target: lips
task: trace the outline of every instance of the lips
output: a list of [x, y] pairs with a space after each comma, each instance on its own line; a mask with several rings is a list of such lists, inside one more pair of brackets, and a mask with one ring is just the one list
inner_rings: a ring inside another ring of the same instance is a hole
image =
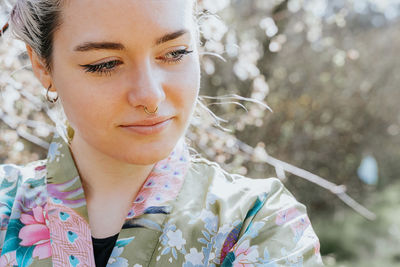
[[120, 128], [127, 132], [142, 135], [153, 135], [161, 133], [168, 128], [172, 121], [174, 117], [168, 116], [163, 116], [155, 118], [151, 118], [133, 123], [131, 123], [120, 125]]
[[146, 119], [132, 123], [130, 123], [124, 124], [119, 126], [123, 127], [127, 127], [138, 126], [136, 127], [145, 126], [154, 126], [161, 123], [166, 121], [172, 118], [172, 116], [158, 116], [160, 117]]

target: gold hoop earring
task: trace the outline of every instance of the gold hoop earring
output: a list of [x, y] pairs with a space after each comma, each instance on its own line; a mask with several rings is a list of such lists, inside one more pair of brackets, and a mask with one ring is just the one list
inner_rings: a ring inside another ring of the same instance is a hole
[[147, 107], [145, 105], [144, 110], [146, 113], [147, 114], [151, 115], [152, 114], [156, 114], [158, 110], [158, 105], [156, 108], [153, 112], [148, 111]]
[[56, 98], [50, 98], [49, 95], [49, 90], [52, 86], [52, 84], [49, 84], [51, 85], [47, 88], [46, 97], [47, 101], [53, 104], [56, 102], [57, 102], [58, 98], [58, 94]]

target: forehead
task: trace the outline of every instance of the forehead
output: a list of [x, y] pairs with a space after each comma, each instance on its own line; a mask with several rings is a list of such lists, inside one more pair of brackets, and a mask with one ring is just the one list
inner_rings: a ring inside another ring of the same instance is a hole
[[164, 33], [184, 29], [192, 30], [193, 25], [192, 8], [193, 4], [193, 0], [68, 0], [62, 10], [62, 23], [59, 29], [55, 34], [55, 38], [67, 39], [72, 42], [84, 39], [102, 39], [134, 41], [140, 39], [143, 43], [147, 40], [154, 41], [154, 37]]

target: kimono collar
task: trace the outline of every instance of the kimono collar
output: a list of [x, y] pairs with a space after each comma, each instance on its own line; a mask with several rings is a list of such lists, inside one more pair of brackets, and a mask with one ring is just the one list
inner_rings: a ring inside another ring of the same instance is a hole
[[[132, 204], [132, 207], [125, 219], [131, 219], [141, 215], [153, 207], [163, 207], [167, 202], [176, 198], [182, 186], [185, 175], [190, 163], [190, 157], [187, 146], [182, 137], [178, 142], [173, 150], [168, 157], [156, 163], [152, 170], [146, 179]], [[87, 222], [89, 222], [84, 193], [80, 177], [69, 147], [62, 137], [57, 134], [55, 134], [48, 150], [47, 163], [47, 188], [50, 199], [53, 203], [65, 206], [71, 208]]]
[[[72, 266], [95, 266], [94, 260], [91, 235], [85, 197], [78, 171], [68, 145], [60, 136], [55, 135], [50, 145], [47, 160], [47, 187], [48, 197], [46, 207], [46, 223], [50, 231], [52, 258], [53, 266], [57, 267]], [[154, 227], [154, 223], [149, 224], [139, 216], [155, 215], [160, 219], [171, 211], [171, 203], [177, 196], [182, 186], [185, 175], [190, 163], [188, 149], [182, 139], [181, 139], [167, 158], [156, 163], [138, 193], [127, 216], [121, 232], [122, 235], [134, 230], [138, 224], [137, 220], [144, 221], [141, 226], [146, 228]]]

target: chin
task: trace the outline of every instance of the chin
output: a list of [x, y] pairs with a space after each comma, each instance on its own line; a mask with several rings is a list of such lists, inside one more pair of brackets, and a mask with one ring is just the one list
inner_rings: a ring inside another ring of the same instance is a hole
[[153, 149], [145, 151], [145, 149], [144, 149], [140, 151], [135, 151], [131, 152], [127, 150], [125, 150], [123, 155], [120, 154], [116, 155], [110, 155], [113, 157], [118, 160], [131, 164], [138, 165], [149, 165], [154, 164], [166, 158], [167, 158], [174, 148], [174, 146], [171, 147], [171, 149], [166, 149], [166, 146], [164, 146], [159, 149], [155, 151]]

